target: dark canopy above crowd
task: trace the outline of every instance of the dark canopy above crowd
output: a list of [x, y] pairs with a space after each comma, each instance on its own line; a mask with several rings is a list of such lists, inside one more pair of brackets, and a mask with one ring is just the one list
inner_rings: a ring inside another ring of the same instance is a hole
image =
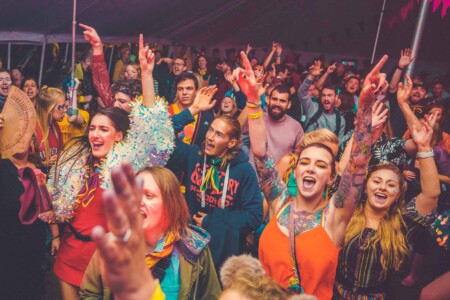
[[[139, 32], [160, 42], [182, 43], [199, 46], [224, 45], [243, 46], [249, 43], [256, 47], [269, 47], [273, 40], [279, 41], [287, 48], [292, 46], [295, 50], [322, 53], [331, 53], [359, 57], [371, 57], [381, 10], [383, 4], [383, 0], [285, 0], [281, 1], [267, 0], [216, 0], [212, 1], [200, 0], [77, 0], [77, 21], [94, 26], [106, 41], [133, 41]], [[19, 0], [6, 0], [0, 2], [0, 41], [38, 41], [44, 37], [49, 42], [59, 41], [64, 42], [70, 41], [73, 0]], [[385, 53], [397, 56], [400, 48], [410, 47], [420, 5], [416, 0], [387, 0], [377, 54]], [[430, 5], [419, 59], [427, 61], [450, 62], [450, 16], [442, 17], [440, 6], [434, 14]], [[81, 30], [77, 28], [77, 33], [81, 36]]]

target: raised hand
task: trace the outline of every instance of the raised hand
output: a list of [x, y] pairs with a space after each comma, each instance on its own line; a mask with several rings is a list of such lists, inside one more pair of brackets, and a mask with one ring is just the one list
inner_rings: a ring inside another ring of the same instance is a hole
[[140, 33], [139, 40], [139, 60], [140, 64], [141, 72], [144, 75], [152, 75], [154, 67], [155, 61], [155, 55], [149, 47], [148, 45], [144, 47], [143, 39], [143, 35], [141, 34]]
[[244, 69], [240, 68], [236, 68], [233, 72], [233, 78], [239, 85], [242, 91], [247, 97], [247, 99], [253, 102], [260, 102], [260, 97], [259, 93], [261, 86], [257, 81], [250, 63], [247, 57], [243, 51], [240, 52], [242, 63], [243, 67], [244, 65]]
[[401, 50], [401, 53], [400, 58], [398, 62], [398, 66], [400, 69], [404, 69], [406, 67], [411, 63], [413, 59], [412, 54], [412, 50], [409, 48], [405, 48], [407, 49]]
[[225, 81], [226, 79], [229, 83], [233, 84], [234, 83], [233, 76], [230, 70], [227, 70], [224, 74], [224, 75]]
[[277, 42], [273, 41], [272, 46], [272, 52], [275, 52], [277, 50], [278, 44]]
[[402, 82], [399, 82], [397, 92], [397, 97], [398, 105], [401, 106], [405, 104], [408, 104], [408, 100], [412, 90], [413, 86], [413, 84], [411, 78], [408, 74], [405, 74], [406, 84], [405, 86]]
[[249, 54], [252, 49], [251, 45], [249, 44], [247, 44], [246, 53], [248, 56], [248, 52]]
[[328, 67], [326, 72], [329, 74], [333, 73], [335, 71], [336, 67], [336, 64], [338, 63], [333, 63], [335, 64], [332, 64]]
[[277, 44], [276, 51], [278, 56], [280, 56], [283, 50], [283, 48], [281, 44]]
[[98, 34], [94, 28], [83, 24], [79, 24], [80, 27], [84, 29], [84, 30], [83, 34], [85, 39], [95, 48], [100, 47], [102, 47], [102, 42]]
[[383, 103], [384, 102], [379, 101], [375, 101], [372, 108], [372, 128], [377, 128], [381, 127], [382, 128], [384, 124], [387, 120], [387, 118], [389, 111]]
[[315, 61], [311, 66], [309, 69], [310, 73], [311, 76], [316, 77], [321, 75], [321, 73], [323, 70], [320, 65], [320, 61]]
[[[368, 96], [372, 96], [372, 100], [379, 94], [385, 92], [388, 86], [388, 82], [386, 80], [386, 73], [379, 73], [389, 57], [385, 54], [380, 60], [373, 68], [370, 72], [366, 77], [364, 81], [361, 93], [360, 98], [368, 99], [367, 95]], [[366, 97], [362, 97], [363, 94]]]
[[192, 104], [189, 108], [190, 111], [193, 116], [199, 112], [205, 111], [211, 109], [215, 106], [216, 102], [216, 100], [211, 100], [218, 89], [215, 85], [211, 86], [210, 86], [202, 88], [198, 91], [194, 100]]
[[436, 121], [436, 116], [434, 115], [429, 115], [426, 121], [422, 122], [422, 128], [415, 127], [417, 126], [413, 124], [412, 137], [418, 148], [419, 152], [424, 151], [421, 149], [426, 149], [427, 151], [431, 150], [431, 142], [433, 135], [433, 129], [432, 125], [434, 125]]
[[142, 198], [142, 180], [139, 185], [134, 174], [133, 167], [129, 164], [124, 164], [119, 168], [113, 169], [111, 175], [114, 188], [104, 192], [103, 197], [104, 206], [109, 228], [111, 232], [107, 234], [101, 226], [95, 226], [92, 232], [92, 237], [104, 261], [102, 274], [113, 292], [116, 299], [150, 299], [156, 284], [147, 268], [145, 264], [145, 241], [143, 232], [142, 219], [140, 215], [140, 209]]

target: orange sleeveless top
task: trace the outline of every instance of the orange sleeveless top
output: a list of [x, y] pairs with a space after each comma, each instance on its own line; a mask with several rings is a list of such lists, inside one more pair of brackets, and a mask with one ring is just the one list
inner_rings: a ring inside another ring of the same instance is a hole
[[[302, 287], [305, 293], [316, 296], [319, 300], [326, 299], [331, 299], [333, 292], [339, 249], [328, 236], [323, 226], [319, 226], [308, 231], [303, 232], [295, 237], [296, 254]], [[294, 277], [293, 268], [290, 253], [289, 237], [284, 234], [277, 225], [277, 217], [273, 217], [270, 221], [261, 236], [259, 248], [259, 258], [265, 271], [267, 276], [279, 283], [284, 288], [289, 287], [289, 279]]]

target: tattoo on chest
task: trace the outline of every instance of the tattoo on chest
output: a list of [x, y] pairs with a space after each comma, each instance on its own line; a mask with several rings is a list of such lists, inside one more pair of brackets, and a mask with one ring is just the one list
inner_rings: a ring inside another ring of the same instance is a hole
[[[295, 237], [301, 233], [308, 231], [317, 227], [321, 225], [321, 221], [324, 208], [322, 208], [317, 211], [312, 213], [301, 211], [295, 211], [294, 216], [294, 227]], [[284, 209], [284, 210], [278, 218], [278, 224], [284, 228], [288, 231], [289, 229], [289, 206]]]

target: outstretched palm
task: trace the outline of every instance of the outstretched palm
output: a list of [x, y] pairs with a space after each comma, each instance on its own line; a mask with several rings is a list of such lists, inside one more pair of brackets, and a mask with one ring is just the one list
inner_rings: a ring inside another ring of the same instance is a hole
[[412, 50], [408, 48], [406, 49], [401, 51], [401, 55], [398, 64], [398, 66], [403, 69], [411, 63], [413, 59], [412, 54]]

